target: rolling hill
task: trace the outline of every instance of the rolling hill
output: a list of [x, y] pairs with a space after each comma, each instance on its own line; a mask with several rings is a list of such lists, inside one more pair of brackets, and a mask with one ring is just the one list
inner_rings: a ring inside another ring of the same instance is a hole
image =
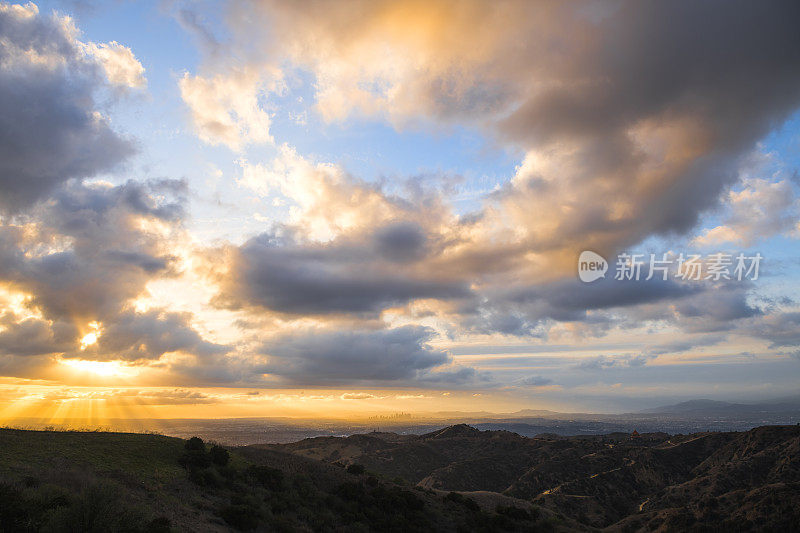
[[496, 495], [475, 499], [395, 482], [355, 466], [348, 468], [277, 450], [261, 449], [227, 450], [218, 446], [210, 446], [195, 437], [187, 441], [158, 435], [94, 432], [64, 432], [0, 429], [0, 532], [48, 531], [57, 532], [140, 532], [155, 533], [173, 531], [395, 531], [399, 532], [460, 531], [563, 531], [581, 528], [576, 523], [539, 509], [529, 501]]
[[368, 469], [389, 476], [399, 476], [418, 486], [443, 491], [489, 491], [536, 503], [543, 509], [573, 518], [586, 527], [623, 531], [652, 530], [703, 530], [708, 527], [735, 530], [789, 530], [800, 528], [800, 426], [770, 426], [737, 433], [703, 433], [671, 436], [663, 433], [568, 437], [550, 435], [528, 438], [504, 431], [479, 431], [464, 424], [419, 436], [378, 433], [341, 438], [331, 437], [308, 439], [296, 443], [266, 447], [332, 463], [363, 464]]

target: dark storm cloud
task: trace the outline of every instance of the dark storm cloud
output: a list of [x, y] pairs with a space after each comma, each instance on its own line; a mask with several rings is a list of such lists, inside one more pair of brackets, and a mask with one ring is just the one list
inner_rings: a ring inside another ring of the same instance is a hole
[[95, 112], [94, 92], [103, 81], [98, 65], [86, 61], [71, 31], [60, 18], [41, 16], [23, 17], [4, 6], [0, 11], [0, 208], [14, 212], [29, 206], [69, 179], [89, 177], [112, 168], [133, 152], [133, 145], [110, 129], [108, 123]]
[[415, 378], [436, 367], [449, 363], [449, 353], [432, 348], [428, 343], [434, 335], [434, 330], [418, 326], [406, 326], [392, 329], [370, 331], [366, 330], [340, 331], [307, 331], [278, 337], [263, 345], [262, 352], [270, 357], [270, 362], [263, 367], [263, 372], [275, 374], [293, 382], [315, 384], [354, 383], [360, 381], [394, 381]]
[[[388, 307], [404, 304], [418, 298], [452, 299], [466, 296], [470, 292], [464, 282], [437, 279], [431, 275], [419, 275], [381, 263], [381, 255], [374, 252], [369, 245], [332, 242], [327, 244], [299, 244], [266, 233], [249, 241], [233, 251], [231, 270], [223, 283], [223, 291], [218, 300], [219, 305], [234, 306], [259, 306], [283, 313], [304, 314], [356, 313], [375, 314]], [[401, 254], [404, 259], [408, 254], [408, 235], [394, 235], [391, 239], [402, 241]]]

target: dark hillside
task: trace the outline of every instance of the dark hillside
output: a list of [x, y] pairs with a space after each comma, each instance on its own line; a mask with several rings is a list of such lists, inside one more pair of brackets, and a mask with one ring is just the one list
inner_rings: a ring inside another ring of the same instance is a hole
[[504, 431], [480, 431], [461, 424], [419, 436], [385, 438], [380, 434], [340, 438], [308, 439], [293, 444], [262, 446], [332, 462], [358, 463], [389, 477], [399, 476], [424, 488], [446, 491], [490, 491], [533, 502], [544, 509], [570, 517], [589, 527], [645, 531], [663, 528], [679, 530], [723, 527], [744, 530], [800, 530], [800, 426], [765, 426], [745, 432], [705, 433], [671, 436], [664, 433], [569, 437], [550, 435], [528, 438]]
[[399, 484], [375, 475], [360, 465], [340, 466], [278, 450], [256, 449], [229, 450], [207, 444], [196, 438], [187, 441], [157, 435], [139, 434], [31, 431], [0, 429], [0, 531], [121, 531], [138, 532], [181, 531], [395, 531], [399, 532], [460, 531], [564, 531], [568, 520], [547, 519], [552, 513], [541, 514], [532, 503], [506, 498], [483, 506], [471, 498]]

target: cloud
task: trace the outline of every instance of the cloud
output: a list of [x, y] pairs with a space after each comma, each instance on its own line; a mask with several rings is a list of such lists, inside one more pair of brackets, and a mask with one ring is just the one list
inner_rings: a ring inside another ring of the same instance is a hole
[[381, 330], [326, 331], [322, 330], [293, 333], [278, 336], [264, 344], [261, 351], [269, 357], [269, 362], [261, 369], [264, 373], [277, 375], [291, 382], [301, 384], [331, 384], [368, 382], [388, 382], [402, 380], [412, 380], [434, 368], [449, 363], [450, 355], [427, 344], [434, 335], [433, 329], [417, 326], [406, 326], [397, 328]]
[[169, 312], [161, 310], [150, 310], [146, 312], [136, 312], [128, 310], [104, 322], [103, 327], [96, 344], [75, 354], [84, 359], [89, 358], [93, 359], [156, 360], [166, 353], [179, 351], [196, 355], [200, 357], [225, 354], [230, 351], [229, 347], [206, 341], [191, 326], [192, 315], [188, 313]]
[[76, 400], [102, 400], [105, 407], [125, 407], [151, 405], [185, 405], [218, 403], [219, 399], [197, 391], [182, 389], [121, 389], [85, 391], [66, 388], [58, 391], [53, 391], [42, 395], [43, 400], [54, 402]]
[[390, 261], [386, 265], [368, 244], [341, 242], [299, 244], [273, 234], [263, 234], [246, 242], [240, 247], [229, 249], [229, 267], [220, 280], [221, 291], [216, 304], [226, 307], [258, 306], [282, 313], [305, 314], [356, 313], [374, 315], [387, 308], [421, 298], [450, 299], [463, 297], [468, 294], [468, 288], [464, 283], [439, 279], [433, 275], [417, 276], [411, 271], [398, 271]]
[[[21, 5], [0, 4], [0, 133], [0, 209], [16, 212], [29, 206], [72, 178], [86, 178], [111, 169], [133, 152], [133, 143], [113, 131], [106, 120], [94, 107], [94, 94], [97, 89], [123, 81], [123, 74], [135, 71], [138, 63], [129, 50], [116, 43], [105, 44], [84, 44], [77, 39], [78, 33], [70, 18], [54, 14], [49, 17], [41, 15], [34, 4]], [[111, 75], [110, 83], [105, 76], [107, 72]]]
[[[562, 269], [579, 250], [592, 249], [606, 255], [651, 236], [688, 232], [736, 178], [738, 163], [762, 137], [800, 106], [800, 38], [791, 23], [800, 13], [793, 2], [716, 4], [687, 2], [643, 3], [632, 0], [610, 4], [512, 1], [500, 3], [442, 1], [426, 2], [347, 2], [318, 11], [305, 2], [261, 2], [232, 5], [230, 21], [233, 38], [226, 51], [270, 79], [274, 69], [312, 75], [318, 113], [328, 121], [342, 121], [354, 115], [388, 120], [400, 129], [413, 122], [474, 126], [526, 155], [513, 178], [487, 202], [480, 224], [485, 247], [489, 237], [506, 236], [494, 248], [495, 259], [506, 246]], [[213, 67], [227, 71], [216, 59]]]
[[625, 354], [614, 357], [610, 357], [603, 355], [598, 356], [584, 360], [575, 365], [574, 368], [584, 370], [598, 371], [614, 367], [631, 367], [631, 368], [643, 366], [650, 360], [656, 357], [655, 355], [640, 354], [636, 355], [632, 354]]
[[800, 218], [800, 206], [790, 182], [784, 179], [776, 182], [766, 179], [751, 178], [744, 181], [742, 190], [728, 192], [725, 202], [728, 212], [722, 224], [706, 230], [703, 234], [694, 239], [693, 244], [706, 247], [728, 243], [733, 243], [743, 246], [750, 246], [756, 242], [767, 239], [777, 234], [782, 234], [796, 229]]
[[412, 222], [401, 222], [378, 229], [374, 238], [377, 251], [382, 256], [392, 261], [403, 263], [420, 259], [425, 256], [427, 239], [423, 228]]
[[[0, 286], [23, 296], [23, 311], [3, 313], [0, 323], [0, 353], [19, 355], [43, 355], [59, 353], [89, 359], [157, 359], [166, 352], [181, 351], [201, 356], [225, 353], [228, 348], [203, 340], [193, 328], [190, 315], [156, 310], [137, 312], [132, 309], [134, 300], [145, 292], [148, 281], [176, 275], [179, 259], [174, 254], [182, 237], [186, 183], [181, 181], [160, 180], [143, 183], [130, 181], [121, 185], [69, 183], [56, 190], [48, 202], [39, 204], [10, 223], [0, 224]], [[101, 331], [96, 344], [81, 350], [80, 341], [90, 323], [96, 323]]]
[[751, 323], [743, 327], [742, 331], [750, 335], [770, 341], [770, 348], [783, 347], [795, 347], [800, 346], [800, 312], [777, 312], [752, 321]]
[[0, 239], [7, 243], [0, 252], [0, 279], [12, 283], [16, 289], [32, 295], [31, 305], [39, 309], [47, 319], [67, 318], [78, 321], [91, 321], [115, 312], [141, 293], [146, 283], [155, 276], [169, 273], [175, 258], [168, 240], [180, 231], [184, 183], [166, 181], [143, 183], [130, 181], [120, 186], [71, 184], [57, 191], [50, 202], [37, 207], [24, 218], [26, 225], [0, 225]]
[[190, 108], [192, 120], [199, 138], [206, 143], [213, 145], [223, 144], [237, 152], [248, 144], [273, 142], [270, 131], [271, 120], [269, 114], [258, 104], [259, 94], [269, 89], [256, 73], [248, 69], [234, 71], [228, 74], [205, 77], [200, 75], [192, 76], [186, 73], [179, 83], [182, 98]]
[[734, 329], [743, 321], [763, 314], [763, 310], [749, 302], [749, 285], [732, 282], [711, 287], [698, 294], [675, 303], [671, 309], [674, 319], [687, 332], [715, 332], [726, 331]]
[[530, 376], [519, 381], [519, 385], [526, 387], [541, 387], [549, 385], [553, 383], [554, 380], [540, 376]]
[[79, 334], [78, 330], [74, 325], [64, 321], [58, 321], [52, 322], [33, 317], [23, 318], [16, 316], [9, 311], [0, 316], [0, 325], [3, 329], [0, 333], [0, 354], [21, 356], [45, 355], [65, 352], [76, 347], [76, 340]]
[[[679, 283], [671, 280], [665, 281], [655, 278], [649, 281], [618, 281], [608, 278], [589, 284], [573, 279], [561, 280], [507, 287], [491, 287], [481, 292], [482, 299], [469, 301], [458, 309], [463, 315], [465, 327], [476, 332], [487, 333], [495, 331], [511, 335], [545, 337], [552, 321], [581, 323], [594, 336], [601, 335], [610, 328], [621, 323], [624, 313], [634, 313], [641, 305], [654, 305], [662, 308], [668, 303], [677, 302], [704, 290], [702, 286]], [[611, 317], [603, 312], [616, 309], [618, 317]]]
[[290, 216], [286, 222], [305, 238], [318, 241], [326, 241], [340, 235], [351, 235], [406, 219], [412, 219], [426, 227], [444, 225], [451, 216], [436, 194], [426, 194], [427, 191], [413, 191], [406, 197], [384, 191], [380, 183], [368, 183], [348, 173], [338, 165], [315, 162], [299, 155], [294, 148], [282, 144], [278, 156], [267, 164], [253, 164], [241, 159], [242, 175], [239, 184], [263, 196], [275, 195], [289, 201], [291, 205]]
[[476, 370], [475, 368], [463, 366], [456, 364], [436, 368], [418, 377], [417, 382], [434, 386], [448, 386], [452, 387], [463, 386], [478, 386], [485, 387], [495, 385], [494, 378], [490, 372]]
[[144, 75], [145, 69], [135, 57], [130, 48], [122, 45], [115, 41], [107, 43], [88, 43], [83, 46], [83, 51], [94, 58], [101, 66], [109, 83], [117, 87], [134, 89], [146, 87], [147, 81]]
[[359, 400], [378, 399], [379, 397], [375, 395], [368, 393], [344, 393], [339, 397], [344, 400]]

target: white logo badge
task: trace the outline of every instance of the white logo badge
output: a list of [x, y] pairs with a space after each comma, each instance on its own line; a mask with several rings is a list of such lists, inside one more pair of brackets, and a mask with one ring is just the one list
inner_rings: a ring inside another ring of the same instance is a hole
[[596, 253], [591, 251], [583, 251], [578, 260], [578, 274], [581, 281], [587, 283], [592, 282], [600, 278], [604, 277], [608, 269], [608, 263], [603, 257]]

